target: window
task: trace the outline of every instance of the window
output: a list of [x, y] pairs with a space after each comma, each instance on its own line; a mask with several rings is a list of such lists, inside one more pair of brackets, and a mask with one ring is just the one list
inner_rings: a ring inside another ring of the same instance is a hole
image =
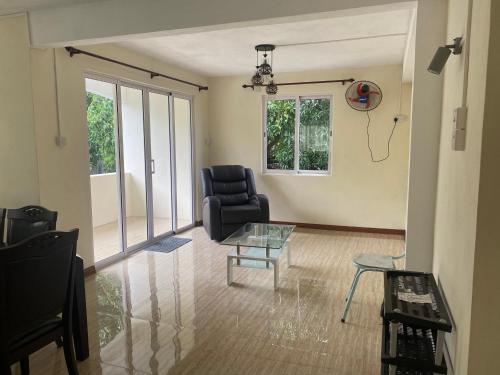
[[93, 80], [87, 80], [87, 89], [86, 96], [89, 152], [89, 166], [90, 174], [93, 175], [116, 172], [115, 141], [115, 136], [114, 85], [104, 82]]
[[331, 108], [331, 97], [315, 96], [296, 96], [298, 97], [274, 98], [266, 98], [264, 102], [264, 162], [265, 160], [264, 171], [276, 171], [296, 173], [327, 174], [330, 169]]

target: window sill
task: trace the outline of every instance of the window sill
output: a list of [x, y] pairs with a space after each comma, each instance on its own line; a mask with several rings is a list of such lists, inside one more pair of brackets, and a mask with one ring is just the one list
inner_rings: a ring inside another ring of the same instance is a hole
[[300, 172], [295, 171], [275, 170], [266, 170], [262, 172], [263, 175], [267, 175], [288, 176], [300, 176], [321, 177], [328, 177], [333, 175], [330, 171], [320, 172], [313, 172], [315, 171], [307, 172], [302, 171]]

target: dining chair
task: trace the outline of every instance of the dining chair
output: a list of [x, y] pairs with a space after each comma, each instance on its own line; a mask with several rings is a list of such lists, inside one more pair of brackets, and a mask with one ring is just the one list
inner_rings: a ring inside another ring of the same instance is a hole
[[350, 288], [346, 297], [346, 303], [343, 315], [340, 322], [345, 323], [352, 301], [354, 295], [361, 275], [366, 272], [383, 272], [396, 269], [395, 262], [396, 260], [405, 258], [406, 254], [406, 250], [403, 253], [397, 256], [392, 256], [377, 254], [368, 254], [366, 253], [355, 256], [352, 261], [354, 266], [356, 269], [354, 277]]
[[0, 311], [0, 373], [10, 375], [12, 363], [21, 362], [21, 375], [29, 374], [29, 355], [63, 336], [64, 354], [69, 375], [78, 375], [72, 337], [72, 311], [74, 284], [74, 273], [78, 233], [78, 228], [68, 232], [51, 231], [36, 235], [15, 245], [7, 246], [0, 250]]
[[17, 243], [30, 237], [36, 234], [56, 229], [57, 217], [57, 212], [49, 210], [40, 206], [31, 205], [16, 209], [7, 209], [6, 220], [7, 227], [6, 244], [11, 245]]

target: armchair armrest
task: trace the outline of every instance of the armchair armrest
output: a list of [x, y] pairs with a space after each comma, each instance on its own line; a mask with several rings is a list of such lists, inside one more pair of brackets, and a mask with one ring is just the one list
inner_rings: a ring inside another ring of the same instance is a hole
[[203, 199], [202, 204], [202, 209], [203, 225], [209, 234], [211, 239], [216, 239], [214, 240], [220, 241], [222, 237], [221, 207], [221, 202], [219, 198], [215, 196], [208, 196]]
[[255, 194], [250, 198], [250, 202], [251, 204], [255, 204], [259, 206], [261, 210], [261, 222], [266, 223], [268, 223], [270, 220], [269, 205], [269, 201], [266, 195], [262, 194]]

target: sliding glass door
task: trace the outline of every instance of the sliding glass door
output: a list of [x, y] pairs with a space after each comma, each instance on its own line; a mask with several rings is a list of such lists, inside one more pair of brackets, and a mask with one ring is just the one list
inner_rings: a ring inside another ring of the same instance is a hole
[[170, 125], [170, 97], [167, 95], [151, 92], [149, 94], [149, 114], [151, 154], [152, 197], [152, 216], [153, 224], [152, 229], [154, 238], [173, 231], [172, 177], [171, 158]]
[[121, 124], [122, 158], [123, 162], [122, 183], [125, 207], [124, 214], [124, 221], [127, 249], [148, 240], [148, 223], [147, 200], [146, 165], [144, 127], [143, 92], [138, 89], [123, 86], [120, 88], [121, 94]]
[[174, 114], [175, 154], [176, 193], [176, 219], [175, 217], [176, 228], [183, 228], [193, 223], [193, 178], [192, 168], [191, 119], [191, 101], [185, 98], [174, 96]]
[[86, 102], [88, 135], [89, 165], [94, 246], [94, 257], [97, 262], [120, 253], [123, 248], [121, 230], [121, 200], [118, 157], [119, 153], [118, 141], [117, 84], [108, 82], [86, 79]]
[[138, 249], [160, 238], [190, 227], [194, 224], [193, 207], [193, 182], [191, 106], [191, 98], [117, 81], [86, 78], [87, 100], [87, 116], [89, 131], [89, 166], [91, 177], [91, 186], [95, 260], [100, 261], [124, 252]]

